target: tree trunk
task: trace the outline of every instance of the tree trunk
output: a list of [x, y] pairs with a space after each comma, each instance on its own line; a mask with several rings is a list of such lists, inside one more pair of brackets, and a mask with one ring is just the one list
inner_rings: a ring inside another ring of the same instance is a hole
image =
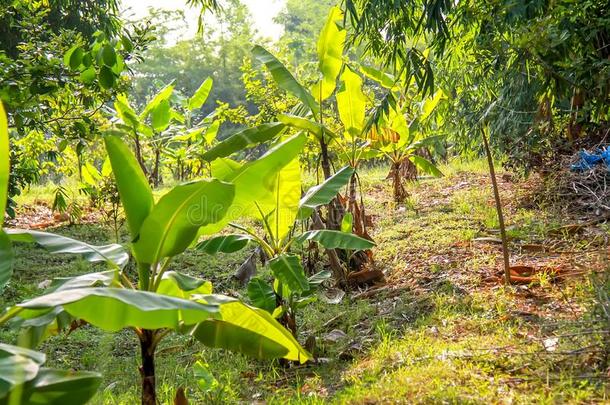
[[155, 351], [155, 343], [154, 341], [155, 331], [151, 330], [143, 330], [140, 339], [142, 364], [140, 368], [140, 371], [142, 379], [142, 388], [141, 401], [142, 405], [157, 405], [156, 392], [155, 367], [154, 361]]
[[481, 129], [481, 133], [487, 157], [492, 184], [499, 223], [502, 244], [502, 246], [504, 265], [505, 284], [509, 285], [511, 281], [510, 274], [510, 262], [506, 232], [500, 196], [496, 178], [492, 155], [485, 131], [485, 129]]
[[407, 196], [406, 191], [402, 183], [402, 179], [401, 168], [402, 162], [393, 162], [390, 171], [389, 176], [392, 180], [394, 200], [398, 204], [403, 202]]
[[159, 181], [160, 151], [159, 149], [155, 149], [155, 156], [154, 167], [152, 175], [152, 178], [153, 184], [155, 188], [159, 186], [160, 181]]
[[141, 147], [139, 136], [136, 131], [135, 133], [134, 131], [134, 136], [135, 152], [136, 158], [142, 170], [146, 177], [148, 177], [148, 172], [142, 156]]
[[332, 176], [331, 175], [331, 170], [330, 159], [328, 153], [328, 148], [323, 136], [321, 136], [319, 141], [320, 145], [321, 153], [321, 164], [325, 179], [327, 179]]

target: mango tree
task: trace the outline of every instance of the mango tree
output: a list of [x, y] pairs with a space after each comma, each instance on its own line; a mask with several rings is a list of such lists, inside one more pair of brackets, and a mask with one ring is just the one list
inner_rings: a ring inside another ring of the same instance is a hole
[[[131, 257], [122, 245], [94, 246], [58, 235], [26, 230], [7, 230], [8, 237], [15, 242], [37, 243], [51, 252], [81, 254], [87, 261], [107, 263], [110, 270], [67, 278], [56, 279], [45, 294], [8, 308], [0, 319], [0, 325], [9, 322], [22, 330], [23, 339], [35, 344], [65, 326], [87, 323], [110, 332], [128, 329], [134, 332], [141, 347], [142, 404], [156, 404], [155, 351], [161, 341], [170, 333], [187, 334], [209, 346], [234, 350], [259, 358], [281, 358], [303, 362], [311, 358], [289, 332], [264, 310], [251, 307], [233, 298], [211, 293], [211, 283], [168, 269], [173, 259], [195, 242], [200, 228], [219, 226], [239, 196], [235, 184], [214, 179], [197, 181], [177, 186], [155, 203], [150, 186], [137, 160], [119, 137], [108, 135], [104, 139], [131, 234], [130, 253], [136, 264], [138, 277], [132, 280], [124, 268]], [[280, 169], [297, 155], [302, 144], [298, 138], [291, 138], [267, 153], [266, 160], [270, 173]], [[10, 269], [3, 267], [0, 278], [6, 282]]]

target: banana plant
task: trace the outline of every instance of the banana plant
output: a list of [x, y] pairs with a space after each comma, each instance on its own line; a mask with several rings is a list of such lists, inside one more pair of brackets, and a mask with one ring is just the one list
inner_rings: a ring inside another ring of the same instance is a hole
[[392, 76], [380, 70], [370, 67], [361, 66], [361, 72], [367, 77], [395, 94], [395, 99], [399, 100], [384, 113], [379, 118], [369, 129], [367, 136], [372, 152], [368, 157], [372, 159], [383, 155], [390, 163], [390, 170], [388, 176], [392, 181], [393, 194], [395, 202], [402, 203], [408, 196], [403, 183], [403, 179], [412, 180], [417, 179], [417, 172], [421, 171], [440, 178], [443, 174], [434, 164], [419, 153], [423, 149], [440, 144], [444, 136], [425, 136], [426, 130], [433, 126], [435, 118], [434, 112], [444, 96], [440, 90], [432, 96], [417, 102], [413, 98], [419, 98], [421, 93], [413, 87], [416, 82], [412, 81], [410, 86], [404, 86]]
[[[95, 393], [101, 381], [101, 377], [98, 373], [65, 371], [43, 367], [45, 360], [45, 355], [39, 352], [6, 344], [0, 342], [0, 405], [7, 404], [28, 404], [33, 403], [77, 405], [86, 403]], [[8, 194], [9, 166], [9, 147], [7, 119], [2, 102], [0, 102], [0, 210], [1, 214], [0, 219], [0, 293], [10, 279], [13, 269], [13, 254], [11, 240], [2, 227]]]
[[[141, 347], [142, 404], [156, 404], [155, 351], [164, 338], [171, 333], [187, 334], [211, 347], [235, 350], [260, 359], [281, 358], [304, 363], [311, 357], [290, 333], [265, 311], [245, 304], [236, 299], [212, 293], [211, 283], [169, 269], [172, 259], [183, 252], [195, 242], [200, 228], [220, 224], [236, 202], [237, 193], [235, 184], [214, 179], [189, 182], [175, 187], [155, 203], [150, 186], [136, 159], [121, 138], [108, 134], [104, 140], [125, 213], [132, 240], [129, 250], [138, 270], [137, 280], [130, 278], [124, 267], [131, 257], [122, 245], [94, 246], [58, 235], [26, 230], [8, 230], [5, 234], [15, 242], [37, 243], [53, 253], [78, 253], [90, 262], [105, 262], [110, 270], [68, 278], [56, 279], [45, 294], [8, 308], [0, 318], [0, 325], [8, 322], [21, 329], [23, 339], [35, 343], [67, 325], [77, 326], [86, 323], [110, 332], [126, 329], [133, 331]], [[270, 172], [281, 169], [287, 160], [293, 160], [300, 150], [294, 147], [295, 139], [289, 139], [268, 154], [266, 163], [272, 162]], [[0, 276], [3, 280], [9, 279], [3, 270]]]
[[[161, 180], [161, 161], [164, 153], [175, 161], [175, 172], [181, 180], [189, 174], [194, 171], [196, 175], [201, 175], [202, 166], [193, 167], [200, 153], [212, 144], [218, 132], [220, 123], [211, 116], [205, 117], [198, 122], [194, 122], [196, 112], [205, 103], [212, 88], [212, 78], [207, 78], [190, 98], [185, 98], [174, 92], [174, 84], [170, 84], [161, 89], [144, 107], [140, 114], [136, 113], [125, 96], [119, 96], [114, 104], [116, 113], [121, 122], [115, 126], [130, 135], [134, 142], [136, 158], [141, 168], [154, 186], [158, 186]], [[143, 150], [145, 143], [152, 149], [153, 160], [150, 170], [146, 165]], [[181, 102], [179, 107], [171, 103], [175, 98]], [[171, 143], [175, 147], [173, 151], [168, 148]]]
[[315, 136], [320, 146], [321, 164], [325, 179], [331, 176], [331, 162], [327, 144], [336, 136], [324, 122], [324, 117], [323, 103], [335, 92], [337, 79], [343, 67], [343, 53], [347, 32], [341, 25], [343, 21], [343, 13], [339, 7], [332, 7], [317, 42], [318, 66], [320, 79], [309, 89], [299, 82], [277, 58], [261, 46], [255, 46], [252, 50], [253, 56], [261, 63], [265, 65], [280, 88], [293, 95], [301, 101], [303, 108], [297, 110], [295, 114], [282, 114], [277, 119], [286, 124], [305, 131]]
[[[318, 140], [320, 148], [320, 160], [325, 179], [331, 176], [331, 163], [329, 146], [332, 142], [340, 149], [345, 161], [357, 171], [359, 162], [371, 154], [368, 143], [364, 134], [367, 99], [362, 90], [363, 79], [350, 66], [344, 56], [344, 51], [347, 32], [343, 25], [343, 13], [339, 7], [332, 7], [317, 42], [318, 68], [321, 78], [309, 90], [295, 79], [285, 66], [264, 48], [257, 46], [252, 51], [254, 56], [267, 67], [278, 86], [298, 98], [301, 102], [305, 113], [280, 115], [277, 119], [287, 125], [312, 134]], [[359, 235], [370, 239], [366, 227], [366, 217], [362, 201], [357, 202], [356, 193], [357, 172], [354, 173], [350, 182], [348, 211], [352, 214], [354, 231]], [[329, 104], [334, 94], [342, 131], [332, 131], [327, 121], [336, 121], [334, 117], [325, 116], [323, 107]], [[344, 209], [336, 204], [329, 206], [327, 222], [329, 229], [340, 229]]]
[[[332, 142], [343, 144], [343, 134], [334, 132], [331, 124], [337, 121], [333, 115], [325, 114], [325, 110], [334, 112], [333, 108], [325, 108], [332, 104], [331, 95], [336, 94], [335, 100], [350, 101], [346, 96], [355, 94], [352, 92], [346, 93], [344, 85], [337, 93], [337, 81], [340, 76], [344, 83], [350, 74], [346, 70], [344, 51], [347, 32], [343, 26], [343, 14], [340, 8], [334, 6], [330, 11], [317, 43], [319, 79], [310, 89], [299, 83], [286, 67], [272, 54], [260, 46], [255, 46], [252, 51], [255, 58], [267, 68], [280, 88], [293, 95], [301, 101], [301, 105], [290, 114], [282, 114], [277, 118], [280, 122], [314, 136], [319, 145], [320, 163], [325, 180], [332, 176], [332, 165], [329, 147]], [[352, 197], [349, 209], [352, 213], [354, 230], [359, 235], [371, 239], [367, 232], [364, 211], [362, 204], [356, 213], [355, 192], [356, 173], [354, 173], [350, 190]], [[340, 229], [346, 209], [343, 204], [337, 197], [327, 206], [326, 228], [336, 230]], [[340, 259], [346, 260], [346, 252], [327, 250], [327, 255], [335, 273], [341, 273]], [[349, 265], [358, 268], [368, 260], [369, 256], [360, 254]], [[353, 111], [347, 111], [347, 115], [358, 115], [360, 106], [355, 104]], [[355, 128], [349, 127], [344, 121], [345, 133], [353, 133]], [[362, 148], [353, 148], [361, 152]]]
[[254, 201], [256, 207], [255, 218], [261, 221], [263, 230], [261, 233], [250, 227], [233, 223], [229, 225], [243, 233], [216, 236], [202, 242], [196, 247], [201, 251], [210, 254], [234, 252], [244, 248], [250, 243], [257, 245], [263, 252], [267, 260], [267, 265], [275, 279], [271, 286], [259, 278], [252, 279], [248, 286], [248, 295], [254, 305], [267, 311], [277, 318], [297, 336], [296, 315], [298, 310], [314, 300], [316, 287], [332, 274], [326, 270], [307, 278], [300, 255], [294, 252], [294, 247], [309, 242], [315, 242], [327, 249], [336, 249], [363, 250], [372, 248], [374, 243], [348, 232], [324, 229], [310, 230], [300, 233], [296, 233], [299, 220], [307, 219], [321, 205], [328, 204], [347, 183], [353, 174], [353, 169], [349, 167], [343, 168], [321, 185], [313, 187], [301, 198], [301, 172], [298, 158], [293, 160], [276, 174], [275, 187], [272, 191], [273, 206], [262, 206]]

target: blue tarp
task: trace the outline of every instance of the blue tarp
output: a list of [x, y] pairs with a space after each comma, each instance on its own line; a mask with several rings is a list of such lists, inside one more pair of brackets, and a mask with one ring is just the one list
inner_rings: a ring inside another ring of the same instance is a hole
[[585, 150], [581, 150], [579, 153], [579, 160], [575, 163], [571, 165], [571, 171], [583, 172], [591, 170], [597, 165], [602, 164], [610, 171], [610, 148], [605, 149], [598, 149], [592, 152], [588, 152]]

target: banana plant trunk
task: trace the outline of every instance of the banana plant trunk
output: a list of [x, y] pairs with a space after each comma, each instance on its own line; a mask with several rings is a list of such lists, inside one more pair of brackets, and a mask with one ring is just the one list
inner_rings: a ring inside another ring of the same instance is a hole
[[390, 174], [391, 180], [392, 178], [394, 199], [396, 203], [401, 203], [405, 200], [408, 195], [403, 185], [401, 169], [402, 165], [402, 161], [397, 161], [392, 163]]
[[371, 239], [367, 231], [366, 227], [367, 227], [366, 223], [365, 212], [363, 204], [358, 204], [357, 199], [357, 177], [355, 172], [350, 179], [349, 187], [348, 206], [348, 211], [352, 213], [353, 219], [353, 230], [356, 235], [363, 237], [367, 239]]
[[[340, 229], [340, 225], [344, 214], [340, 203], [336, 197], [328, 204], [328, 208], [327, 229], [336, 230]], [[328, 152], [328, 147], [323, 136], [319, 139], [321, 154], [321, 165], [325, 180], [332, 176], [330, 158]]]
[[155, 149], [155, 156], [154, 167], [152, 175], [152, 178], [154, 187], [158, 187], [160, 183], [160, 153], [161, 153], [159, 148]]
[[328, 152], [328, 147], [325, 141], [323, 136], [321, 136], [319, 140], [321, 153], [321, 164], [323, 172], [325, 179], [327, 179], [332, 176], [331, 175], [331, 169], [330, 160]]
[[142, 150], [139, 136], [137, 132], [134, 132], [134, 137], [135, 151], [136, 159], [146, 177], [147, 175], [148, 177], [148, 171], [144, 162], [144, 160], [142, 154]]
[[156, 345], [154, 339], [155, 335], [155, 331], [151, 330], [142, 330], [140, 337], [141, 357], [142, 364], [140, 368], [142, 382], [141, 405], [157, 405], [156, 390], [155, 363], [154, 361]]

